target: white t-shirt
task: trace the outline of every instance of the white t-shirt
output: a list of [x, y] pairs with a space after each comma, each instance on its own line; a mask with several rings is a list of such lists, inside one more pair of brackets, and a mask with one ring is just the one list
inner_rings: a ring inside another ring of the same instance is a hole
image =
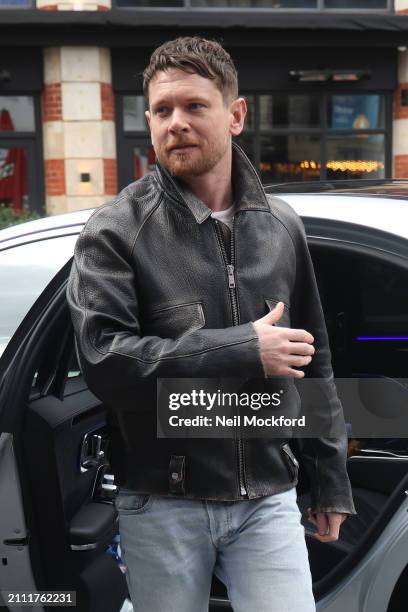
[[232, 230], [232, 222], [235, 210], [235, 207], [233, 203], [229, 208], [219, 211], [211, 213], [211, 217], [215, 218], [224, 223]]

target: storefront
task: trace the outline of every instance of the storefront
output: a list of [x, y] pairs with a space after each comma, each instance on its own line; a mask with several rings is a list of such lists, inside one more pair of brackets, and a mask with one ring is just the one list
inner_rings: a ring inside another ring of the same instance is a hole
[[264, 183], [360, 178], [408, 177], [408, 53], [406, 43], [408, 0], [261, 0], [153, 0], [100, 0], [96, 3], [49, 0], [20, 0], [17, 8], [10, 9], [15, 0], [0, 0], [0, 202], [17, 209], [30, 209], [51, 214], [99, 205], [111, 199], [127, 184], [148, 172], [155, 160], [144, 116], [145, 104], [142, 93], [142, 73], [153, 49], [164, 41], [182, 35], [201, 35], [218, 40], [230, 51], [239, 71], [240, 92], [247, 100], [248, 112], [245, 130], [238, 140], [256, 167]]
[[[304, 54], [294, 49], [271, 48], [259, 49], [229, 48], [239, 71], [241, 94], [246, 98], [248, 109], [245, 132], [237, 139], [253, 162], [265, 183], [327, 179], [379, 178], [390, 177], [392, 173], [392, 111], [393, 93], [397, 85], [397, 51], [373, 49], [308, 49]], [[154, 161], [144, 115], [145, 106], [141, 89], [141, 80], [131, 76], [142, 71], [142, 64], [149, 58], [139, 53], [136, 66], [131, 49], [113, 50], [113, 81], [117, 104], [116, 108], [119, 169], [119, 184], [124, 185], [148, 171]], [[133, 92], [128, 86], [133, 83]]]
[[[19, 210], [36, 210], [40, 213], [44, 199], [43, 180], [43, 164], [41, 130], [41, 94], [43, 85], [42, 70], [42, 52], [38, 49], [27, 50], [11, 48], [2, 48], [1, 53], [0, 76], [0, 204]], [[30, 69], [27, 71], [27, 57], [30, 57]]]

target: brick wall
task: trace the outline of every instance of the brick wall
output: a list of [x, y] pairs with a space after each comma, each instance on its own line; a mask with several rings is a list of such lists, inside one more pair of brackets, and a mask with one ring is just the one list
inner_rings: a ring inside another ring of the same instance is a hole
[[97, 2], [93, 2], [81, 0], [70, 1], [52, 0], [36, 0], [36, 8], [40, 10], [49, 11], [53, 11], [66, 10], [70, 11], [74, 10], [95, 11], [107, 11], [112, 9], [111, 0], [98, 0]]
[[[42, 98], [43, 131], [46, 201], [47, 212], [51, 214], [97, 206], [112, 198], [117, 193], [114, 97], [111, 82], [110, 50], [105, 48], [89, 47], [55, 47], [44, 50], [44, 88]], [[81, 174], [90, 174], [90, 181], [81, 180]]]

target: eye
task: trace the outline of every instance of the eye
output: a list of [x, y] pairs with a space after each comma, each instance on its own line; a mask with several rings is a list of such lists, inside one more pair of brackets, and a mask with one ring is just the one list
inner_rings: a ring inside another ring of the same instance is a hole
[[201, 108], [204, 108], [204, 104], [196, 102], [193, 102], [189, 105], [192, 110], [197, 110]]
[[168, 111], [169, 110], [168, 107], [164, 106], [161, 106], [155, 109], [155, 114], [161, 116], [165, 115]]

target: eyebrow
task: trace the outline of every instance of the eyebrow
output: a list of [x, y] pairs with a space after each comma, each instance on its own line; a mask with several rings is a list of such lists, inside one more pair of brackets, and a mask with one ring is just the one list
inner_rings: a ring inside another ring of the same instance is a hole
[[[206, 98], [201, 95], [196, 95], [198, 96], [190, 96], [186, 99], [186, 103], [197, 102], [202, 102], [208, 104], [210, 103], [210, 99]], [[156, 108], [162, 105], [169, 104], [169, 103], [168, 99], [164, 98], [163, 98], [151, 103], [152, 108]]]

